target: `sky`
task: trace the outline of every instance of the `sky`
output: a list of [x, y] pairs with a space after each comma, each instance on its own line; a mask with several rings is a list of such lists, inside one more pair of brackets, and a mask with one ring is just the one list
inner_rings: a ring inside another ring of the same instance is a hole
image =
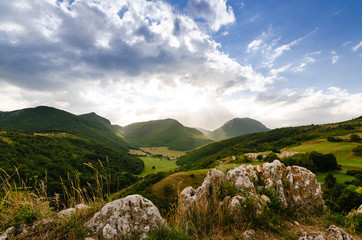
[[9, 111], [42, 105], [52, 106], [76, 114], [94, 112], [122, 126], [135, 122], [168, 118], [176, 119], [186, 126], [203, 128], [213, 130], [234, 117], [250, 117], [258, 120], [270, 128], [328, 123], [348, 120], [362, 115], [362, 0], [343, 1], [339, 0], [318, 1], [312, 0], [92, 0], [17, 0], [13, 1], [0, 1], [0, 111]]

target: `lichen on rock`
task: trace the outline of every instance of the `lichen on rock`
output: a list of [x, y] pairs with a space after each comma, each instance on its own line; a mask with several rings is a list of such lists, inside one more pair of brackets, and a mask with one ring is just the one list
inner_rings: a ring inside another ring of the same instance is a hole
[[[246, 197], [250, 199], [254, 202], [256, 208], [259, 212], [263, 206], [267, 205], [270, 201], [269, 197], [261, 193], [261, 189], [266, 188], [277, 193], [278, 199], [282, 208], [291, 207], [299, 207], [311, 210], [322, 209], [326, 208], [322, 196], [321, 186], [318, 182], [314, 173], [303, 167], [295, 166], [289, 166], [287, 167], [278, 160], [276, 160], [271, 163], [265, 163], [261, 165], [254, 166], [250, 165], [243, 165], [229, 171], [225, 174], [219, 170], [211, 169], [208, 173], [202, 185], [196, 189], [189, 187], [185, 188], [181, 193], [180, 198], [181, 205], [187, 206], [200, 200], [204, 196], [210, 196], [215, 189], [220, 189], [220, 186], [226, 183], [232, 184], [237, 194], [228, 197], [228, 206], [230, 210], [234, 210], [241, 206], [241, 202], [245, 201]], [[225, 200], [221, 202], [224, 204]]]
[[165, 220], [161, 216], [156, 206], [149, 200], [139, 195], [131, 195], [124, 198], [116, 200], [107, 204], [88, 221], [85, 226], [91, 229], [95, 233], [105, 239], [112, 239], [126, 237], [137, 237], [142, 239], [147, 237], [151, 231], [160, 225], [165, 224]]

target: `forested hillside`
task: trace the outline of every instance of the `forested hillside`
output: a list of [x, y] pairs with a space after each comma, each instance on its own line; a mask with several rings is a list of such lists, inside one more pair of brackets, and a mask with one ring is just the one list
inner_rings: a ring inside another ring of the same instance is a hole
[[[81, 186], [86, 187], [88, 182], [94, 186], [96, 183], [95, 169], [102, 175], [111, 177], [110, 190], [115, 191], [131, 184], [138, 179], [131, 174], [137, 174], [142, 172], [144, 165], [143, 161], [136, 157], [132, 156], [125, 152], [94, 141], [90, 139], [83, 138], [65, 133], [60, 133], [40, 134], [27, 132], [8, 130], [0, 130], [0, 168], [9, 174], [15, 173], [15, 168], [19, 173], [21, 178], [27, 182], [27, 185], [34, 186], [38, 186], [41, 180], [47, 183], [47, 189], [49, 193], [62, 193], [61, 182], [60, 177], [67, 182], [68, 174], [71, 180], [76, 180], [76, 172], [78, 172]], [[95, 170], [85, 164], [91, 163]], [[5, 172], [1, 171], [2, 177]]]
[[124, 127], [125, 135], [127, 140], [131, 143], [137, 146], [142, 147], [146, 147], [159, 146], [168, 147], [173, 150], [191, 150], [208, 143], [212, 141], [212, 140], [208, 138], [198, 130], [193, 128], [189, 128], [184, 126], [176, 120], [170, 119], [166, 119], [164, 120], [158, 120], [146, 122], [134, 123]]
[[0, 129], [9, 130], [24, 130], [34, 132], [40, 132], [44, 133], [51, 132], [65, 132], [78, 135], [92, 139], [95, 141], [117, 148], [126, 150], [131, 146], [117, 131], [117, 127], [111, 125], [109, 121], [94, 114], [89, 114], [78, 116], [52, 107], [40, 106], [40, 107], [18, 110], [10, 112], [0, 112]]

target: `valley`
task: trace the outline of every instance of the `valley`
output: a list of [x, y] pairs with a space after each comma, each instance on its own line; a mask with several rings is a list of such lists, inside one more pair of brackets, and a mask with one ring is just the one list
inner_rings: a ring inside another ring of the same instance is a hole
[[[360, 154], [362, 130], [362, 117], [339, 123], [291, 127], [270, 130], [256, 120], [248, 119], [233, 119], [214, 131], [186, 127], [174, 119], [158, 120], [131, 124], [125, 127], [114, 125], [108, 120], [94, 113], [84, 114], [79, 116], [49, 107], [38, 107], [33, 109], [27, 109], [0, 113], [0, 161], [1, 169], [0, 178], [4, 185], [0, 194], [8, 194], [14, 186], [22, 185], [25, 191], [38, 191], [46, 184], [46, 195], [52, 197], [58, 196], [60, 202], [65, 206], [71, 201], [79, 201], [88, 202], [94, 198], [98, 204], [136, 194], [141, 195], [152, 201], [164, 216], [170, 214], [177, 205], [181, 192], [189, 185], [195, 189], [201, 186], [213, 168], [225, 173], [243, 165], [263, 167], [277, 159], [287, 166], [296, 165], [303, 166], [314, 172], [318, 181], [322, 183], [325, 202], [331, 210], [342, 216], [360, 204], [362, 158]], [[235, 191], [228, 186], [219, 186], [225, 189], [223, 194]], [[293, 154], [277, 157], [280, 152], [293, 152]], [[260, 127], [256, 131], [249, 123], [255, 124]], [[251, 133], [245, 133], [244, 129], [250, 129]], [[3, 229], [11, 223], [0, 226]], [[247, 152], [252, 158], [246, 156]]]

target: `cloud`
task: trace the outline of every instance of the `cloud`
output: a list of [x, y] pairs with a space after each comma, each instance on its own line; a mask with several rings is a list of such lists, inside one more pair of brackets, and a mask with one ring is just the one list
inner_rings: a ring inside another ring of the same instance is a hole
[[252, 52], [258, 51], [260, 46], [263, 42], [263, 40], [261, 39], [257, 39], [248, 44], [248, 48], [247, 51], [248, 52], [254, 51]]
[[332, 56], [331, 61], [332, 59], [332, 64], [333, 64], [337, 63], [340, 57], [340, 55], [339, 57], [335, 51], [333, 51], [331, 52]]
[[[192, 16], [174, 10], [172, 6], [166, 2], [141, 0], [112, 2], [92, 2], [83, 0], [75, 1], [71, 4], [67, 2], [51, 2], [44, 0], [30, 3], [25, 1], [20, 3], [1, 2], [2, 16], [1, 22], [9, 22], [2, 30], [7, 37], [0, 38], [0, 78], [15, 85], [32, 89], [49, 90], [55, 88], [68, 88], [68, 78], [73, 81], [91, 80], [104, 82], [109, 80], [122, 82], [129, 81], [146, 82], [153, 78], [160, 80], [162, 84], [175, 86], [175, 80], [197, 86], [202, 86], [210, 82], [208, 90], [215, 95], [227, 92], [225, 81], [233, 81], [234, 92], [243, 89], [262, 90], [269, 81], [249, 66], [243, 66], [219, 51], [219, 46]], [[214, 31], [222, 26], [234, 22], [234, 16], [231, 8], [224, 0], [201, 1], [193, 0], [188, 3], [193, 14], [200, 13]], [[28, 5], [18, 10], [19, 4]]]
[[227, 0], [189, 0], [188, 2], [187, 9], [191, 15], [194, 19], [203, 19], [206, 23], [211, 29], [213, 31], [218, 31], [221, 26], [229, 24], [235, 21], [233, 10], [231, 6], [227, 5]]
[[362, 48], [362, 40], [361, 42], [356, 45], [357, 46], [352, 47], [352, 49], [355, 53], [361, 46]]
[[278, 127], [297, 126], [309, 124], [316, 124], [331, 123], [354, 118], [360, 116], [358, 115], [362, 110], [362, 93], [350, 93], [346, 90], [335, 87], [331, 87], [326, 90], [321, 90], [310, 88], [305, 90], [297, 89], [288, 89], [264, 92], [258, 93], [257, 95], [246, 97], [236, 100], [229, 104], [232, 114], [239, 116], [248, 116], [257, 119], [262, 119], [264, 124], [268, 127], [273, 128]]

